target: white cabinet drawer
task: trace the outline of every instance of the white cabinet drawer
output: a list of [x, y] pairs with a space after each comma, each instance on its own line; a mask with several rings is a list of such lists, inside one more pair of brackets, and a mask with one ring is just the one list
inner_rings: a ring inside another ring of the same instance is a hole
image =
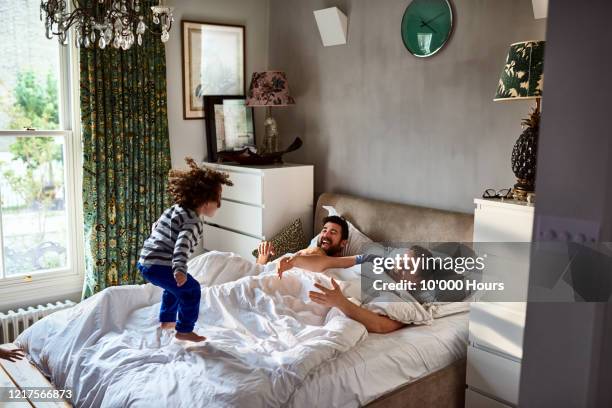
[[522, 359], [522, 352], [523, 336], [525, 321], [525, 311], [526, 303], [522, 302], [505, 302], [501, 303], [485, 302], [473, 302], [470, 307], [469, 340], [471, 342], [510, 356], [516, 359]]
[[475, 211], [474, 234], [474, 242], [530, 242], [532, 238], [533, 220], [533, 214], [522, 209], [518, 210], [511, 210], [496, 208], [489, 208], [483, 209], [477, 208]]
[[261, 240], [244, 235], [206, 224], [204, 225], [203, 240], [204, 248], [208, 250], [216, 250], [226, 252], [233, 252], [249, 260], [254, 260], [252, 252], [258, 245]]
[[504, 404], [500, 402], [487, 397], [472, 390], [468, 389], [466, 390], [465, 407], [468, 408], [511, 408], [511, 406]]
[[468, 348], [466, 381], [469, 387], [495, 397], [514, 405], [518, 403], [520, 372], [520, 363], [513, 361], [479, 349], [469, 346]]
[[262, 237], [262, 208], [250, 205], [223, 200], [220, 207], [213, 218], [206, 218], [206, 222], [214, 224], [247, 234]]
[[258, 205], [262, 205], [262, 199], [263, 195], [262, 190], [262, 178], [260, 174], [253, 174], [229, 171], [222, 169], [230, 174], [230, 179], [233, 183], [233, 186], [223, 186], [222, 197], [228, 199]]
[[[477, 251], [478, 255], [484, 257], [484, 261], [485, 267], [482, 271], [482, 282], [500, 283], [504, 284], [504, 290], [497, 290], [481, 291], [477, 297], [479, 300], [483, 300], [497, 302], [525, 302], [527, 299], [530, 267], [529, 262], [529, 258], [523, 259], [506, 255], [496, 255], [489, 252], [485, 252]], [[500, 244], [488, 244], [500, 250]], [[508, 247], [504, 247], [510, 252], [519, 252], [513, 251]], [[526, 247], [529, 244], [519, 244]]]

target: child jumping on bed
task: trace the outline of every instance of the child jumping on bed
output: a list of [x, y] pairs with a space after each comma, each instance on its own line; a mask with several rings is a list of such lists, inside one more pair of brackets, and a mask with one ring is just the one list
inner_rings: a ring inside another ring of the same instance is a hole
[[198, 342], [207, 339], [193, 332], [198, 317], [201, 292], [200, 285], [187, 271], [188, 256], [194, 251], [203, 232], [202, 216], [212, 217], [221, 205], [222, 185], [233, 185], [227, 174], [207, 168], [200, 168], [192, 158], [185, 158], [190, 170], [170, 170], [169, 175], [168, 190], [174, 202], [173, 206], [165, 210], [153, 227], [151, 234], [144, 243], [137, 266], [146, 280], [164, 289], [159, 316], [162, 329], [176, 329], [176, 339]]

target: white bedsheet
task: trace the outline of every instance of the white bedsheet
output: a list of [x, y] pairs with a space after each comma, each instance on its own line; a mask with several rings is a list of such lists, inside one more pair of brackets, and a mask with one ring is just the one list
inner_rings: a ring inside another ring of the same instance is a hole
[[170, 332], [159, 331], [157, 319], [161, 290], [153, 285], [126, 286], [107, 289], [69, 310], [58, 312], [34, 324], [16, 340], [24, 348], [32, 361], [60, 388], [72, 388], [74, 392], [73, 402], [78, 407], [228, 407], [262, 407], [286, 405], [296, 389], [312, 371], [322, 364], [349, 350], [368, 335], [364, 326], [338, 313], [328, 315], [328, 309], [309, 300], [306, 292], [313, 289], [314, 274], [289, 271], [280, 281], [272, 270], [265, 271], [239, 258], [219, 254], [198, 259], [203, 275], [195, 267], [189, 269], [202, 282], [210, 284], [245, 276], [241, 279], [210, 287], [203, 285], [200, 316], [195, 329], [212, 339], [202, 344], [176, 342]]
[[468, 313], [462, 313], [434, 320], [431, 326], [410, 326], [392, 333], [382, 335], [370, 334], [367, 339], [351, 350], [343, 354], [336, 359], [322, 365], [308, 376], [306, 380], [294, 394], [290, 406], [295, 408], [310, 407], [357, 407], [366, 404], [399, 387], [447, 366], [466, 356], [468, 332]]

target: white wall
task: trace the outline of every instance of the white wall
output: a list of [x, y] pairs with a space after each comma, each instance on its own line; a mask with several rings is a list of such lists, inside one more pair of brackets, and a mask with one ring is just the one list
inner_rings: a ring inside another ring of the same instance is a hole
[[[170, 33], [170, 39], [166, 46], [168, 109], [169, 130], [172, 162], [172, 167], [184, 167], [184, 156], [191, 156], [197, 161], [204, 159], [206, 155], [205, 129], [204, 120], [183, 120], [182, 88], [181, 20], [197, 21], [215, 23], [237, 24], [246, 26], [246, 84], [248, 88], [252, 71], [266, 70], [268, 63], [268, 16], [269, 0], [167, 0], [168, 5], [174, 7], [175, 22]], [[260, 130], [263, 122], [263, 113], [261, 109], [256, 111], [256, 137], [262, 134]]]
[[[540, 246], [531, 251], [531, 268], [520, 387], [519, 406], [540, 407], [574, 407], [595, 408], [612, 406], [612, 342], [612, 309], [610, 301], [582, 302], [576, 300], [610, 288], [609, 259], [605, 259], [603, 248], [612, 241], [612, 127], [609, 96], [612, 91], [612, 83], [600, 79], [607, 76], [612, 68], [612, 54], [605, 50], [612, 40], [609, 17], [612, 12], [612, 2], [605, 0], [589, 2], [589, 7], [577, 7], [573, 0], [555, 0], [550, 2], [548, 17], [548, 34], [544, 72], [546, 80], [538, 153], [537, 204], [535, 209], [534, 240], [549, 236], [550, 231], [558, 231], [557, 243], [571, 242], [563, 235], [594, 237], [600, 244], [599, 255], [583, 256], [591, 250], [573, 242], [572, 251], [578, 253], [565, 271], [542, 267], [540, 260], [549, 255]], [[565, 297], [558, 284], [550, 287], [541, 283], [567, 280], [576, 291]], [[544, 298], [564, 299], [553, 303], [538, 301]], [[576, 49], [580, 49], [579, 61], [573, 62]]]

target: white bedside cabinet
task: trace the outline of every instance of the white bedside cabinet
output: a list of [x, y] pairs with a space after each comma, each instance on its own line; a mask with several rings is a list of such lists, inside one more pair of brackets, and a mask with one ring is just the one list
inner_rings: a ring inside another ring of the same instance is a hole
[[[526, 302], [488, 302], [483, 298], [471, 305], [470, 316], [466, 384], [466, 408], [504, 408], [517, 406], [518, 402], [523, 336], [526, 306]], [[497, 200], [475, 199], [474, 242], [493, 242], [497, 243], [514, 242], [531, 242], [534, 216], [534, 205], [513, 200]], [[510, 247], [499, 244], [489, 246], [487, 263], [499, 262], [493, 270], [494, 274], [512, 273], [514, 277], [515, 289], [526, 297], [529, 271], [529, 253], [527, 246], [523, 247], [518, 256], [514, 253], [509, 257], [507, 252], [513, 251]], [[511, 259], [511, 265], [506, 267], [508, 259]]]
[[312, 238], [313, 202], [314, 198], [313, 185], [313, 165], [284, 164], [265, 166], [248, 166], [212, 163], [204, 163], [206, 165], [228, 173], [234, 186], [223, 186], [222, 204], [213, 218], [207, 218], [204, 226], [203, 245], [206, 250], [216, 250], [235, 253], [253, 261], [252, 252], [262, 240], [269, 239], [297, 218], [301, 219], [307, 239]]

